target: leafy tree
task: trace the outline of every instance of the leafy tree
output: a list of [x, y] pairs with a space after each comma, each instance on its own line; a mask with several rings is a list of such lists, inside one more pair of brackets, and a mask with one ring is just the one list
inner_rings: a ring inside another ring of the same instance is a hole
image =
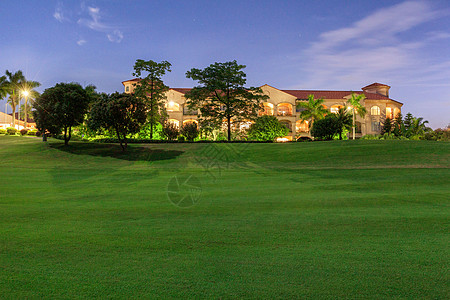
[[355, 139], [356, 129], [356, 123], [355, 118], [356, 112], [360, 117], [364, 118], [367, 112], [365, 107], [364, 106], [364, 105], [360, 103], [366, 98], [364, 94], [360, 94], [358, 95], [354, 93], [352, 93], [351, 97], [347, 100], [348, 104], [349, 104], [352, 111], [352, 128], [353, 140]]
[[189, 122], [191, 123], [184, 124], [181, 128], [180, 132], [188, 141], [192, 141], [199, 136], [199, 130], [197, 124], [194, 122]]
[[337, 133], [339, 136], [339, 140], [342, 140], [342, 135], [344, 131], [345, 130], [349, 130], [352, 126], [353, 123], [352, 118], [352, 114], [349, 113], [348, 107], [339, 108], [339, 109], [337, 113], [332, 115], [332, 116], [335, 120], [336, 123]]
[[32, 108], [32, 104], [28, 102], [25, 109], [25, 104], [22, 104], [20, 107], [19, 112], [20, 110], [19, 117], [21, 119], [25, 119], [25, 111], [26, 113], [27, 119], [29, 118], [33, 118]]
[[385, 133], [390, 134], [392, 131], [392, 120], [388, 117], [384, 120], [381, 132], [381, 134], [387, 134]]
[[0, 99], [2, 99], [6, 97], [8, 93], [8, 82], [6, 76], [1, 76], [0, 79]]
[[162, 78], [166, 73], [171, 71], [171, 65], [169, 62], [165, 61], [158, 63], [152, 60], [146, 61], [139, 59], [135, 62], [133, 75], [140, 78], [144, 72], [148, 74], [138, 82], [134, 91], [135, 96], [142, 100], [148, 106], [148, 121], [150, 125], [150, 138], [153, 139], [153, 131], [157, 123], [162, 122], [166, 114], [164, 105], [166, 97], [165, 93], [170, 88], [163, 83]]
[[289, 132], [288, 128], [281, 123], [275, 116], [264, 115], [257, 118], [254, 123], [250, 126], [249, 135], [250, 139], [261, 141], [274, 141], [276, 138], [286, 136]]
[[164, 136], [166, 136], [168, 140], [174, 140], [179, 136], [180, 132], [178, 128], [175, 124], [168, 122], [166, 122], [163, 127], [163, 132]]
[[324, 99], [323, 98], [317, 99], [315, 99], [314, 95], [309, 95], [307, 101], [305, 102], [298, 102], [297, 105], [298, 108], [303, 109], [300, 113], [300, 119], [304, 121], [308, 121], [309, 126], [311, 129], [312, 124], [317, 120], [323, 119], [324, 117], [328, 112], [328, 110], [324, 108], [323, 103], [324, 103]]
[[202, 70], [194, 68], [186, 73], [187, 77], [199, 82], [201, 84], [195, 87], [185, 95], [189, 109], [200, 109], [201, 113], [201, 119], [217, 124], [225, 120], [227, 128], [227, 140], [231, 141], [231, 126], [232, 120], [239, 122], [246, 120], [251, 120], [257, 117], [257, 113], [262, 109], [261, 101], [269, 98], [262, 93], [262, 89], [253, 87], [247, 88], [243, 86], [246, 84], [246, 75], [243, 70], [246, 66], [240, 65], [235, 61], [220, 63], [214, 63]]
[[99, 98], [93, 105], [90, 112], [87, 123], [89, 128], [93, 130], [98, 130], [102, 129], [114, 131], [120, 144], [122, 151], [125, 151], [127, 147], [127, 135], [139, 132], [146, 120], [146, 106], [142, 99], [129, 94], [122, 93], [122, 94], [116, 92], [110, 95], [102, 94]]
[[72, 128], [83, 122], [85, 114], [92, 99], [92, 95], [78, 83], [57, 83], [54, 87], [46, 89], [42, 95], [38, 97], [33, 105], [35, 111], [33, 113], [38, 129], [45, 134], [46, 130], [53, 134], [60, 134], [63, 130], [65, 144], [67, 146], [72, 134]]
[[328, 115], [324, 118], [319, 120], [316, 120], [312, 126], [311, 133], [314, 138], [318, 140], [332, 140], [333, 138], [341, 129], [338, 124], [334, 115]]

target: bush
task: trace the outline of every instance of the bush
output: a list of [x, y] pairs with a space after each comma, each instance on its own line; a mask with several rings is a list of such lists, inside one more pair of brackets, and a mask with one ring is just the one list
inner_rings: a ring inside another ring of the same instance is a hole
[[7, 132], [7, 130], [2, 128], [0, 128], [0, 134], [6, 134]]
[[261, 116], [256, 119], [254, 123], [250, 126], [249, 135], [250, 139], [258, 141], [273, 141], [277, 138], [286, 136], [289, 132], [289, 129], [285, 126], [274, 116]]
[[17, 129], [13, 127], [8, 127], [6, 130], [8, 135], [16, 135], [17, 131]]
[[178, 136], [178, 139], [176, 139], [180, 142], [184, 142], [185, 141], [185, 137], [183, 136]]
[[178, 128], [175, 124], [171, 123], [166, 123], [163, 128], [163, 135], [169, 140], [175, 140], [178, 136], [180, 132]]
[[28, 131], [27, 135], [30, 136], [36, 136], [36, 132], [38, 131], [35, 130], [32, 130]]
[[306, 136], [301, 136], [303, 137], [299, 137], [297, 140], [297, 142], [311, 142], [312, 140], [311, 138]]
[[332, 140], [335, 134], [337, 134], [340, 129], [338, 125], [334, 116], [329, 115], [323, 119], [319, 120], [316, 120], [313, 124], [311, 131], [312, 137], [313, 135], [316, 140]]
[[36, 137], [41, 137], [42, 135], [43, 134], [39, 131], [35, 131], [37, 132], [35, 133]]
[[27, 134], [29, 130], [27, 129], [21, 129], [20, 132], [21, 135], [23, 136]]
[[188, 123], [182, 126], [181, 130], [180, 131], [181, 133], [188, 141], [192, 141], [197, 138], [199, 134], [199, 130], [197, 124], [194, 122], [190, 123]]

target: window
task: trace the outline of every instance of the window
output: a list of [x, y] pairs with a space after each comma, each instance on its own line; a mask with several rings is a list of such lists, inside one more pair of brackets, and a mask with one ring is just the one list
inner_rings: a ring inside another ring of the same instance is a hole
[[270, 103], [264, 103], [263, 106], [264, 107], [262, 111], [261, 110], [260, 115], [273, 115], [274, 109], [274, 105]]
[[336, 114], [338, 113], [339, 109], [343, 107], [342, 105], [334, 105], [330, 107], [330, 112]]
[[386, 118], [394, 119], [393, 118], [393, 112], [392, 108], [388, 107], [386, 109]]
[[378, 106], [375, 106], [371, 107], [371, 115], [375, 116], [379, 116], [380, 114], [380, 108]]
[[183, 108], [183, 114], [186, 115], [197, 115], [198, 113], [198, 111], [194, 109], [195, 110], [190, 110], [186, 104]]
[[356, 125], [355, 127], [355, 131], [356, 133], [360, 133], [362, 132], [361, 130], [362, 126], [360, 122], [356, 122], [355, 125]]
[[167, 107], [167, 111], [171, 112], [174, 111], [179, 111], [179, 104], [172, 101], [169, 101], [166, 106]]
[[125, 89], [126, 92], [129, 92], [130, 90], [130, 88], [128, 84]]
[[309, 132], [309, 123], [308, 121], [298, 120], [296, 123], [296, 131], [299, 132]]
[[291, 124], [290, 122], [285, 120], [286, 121], [280, 121], [280, 123], [286, 127], [289, 131], [290, 132], [292, 132]]
[[287, 103], [283, 103], [278, 105], [278, 115], [283, 116], [291, 116], [292, 114], [292, 105]]
[[372, 131], [379, 132], [381, 131], [381, 123], [377, 121], [373, 121], [375, 122], [372, 122]]

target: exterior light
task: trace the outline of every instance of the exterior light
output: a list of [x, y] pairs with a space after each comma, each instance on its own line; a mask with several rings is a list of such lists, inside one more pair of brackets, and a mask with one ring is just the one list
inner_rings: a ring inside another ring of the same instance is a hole
[[29, 92], [27, 91], [23, 91], [22, 93], [26, 98], [29, 94]]

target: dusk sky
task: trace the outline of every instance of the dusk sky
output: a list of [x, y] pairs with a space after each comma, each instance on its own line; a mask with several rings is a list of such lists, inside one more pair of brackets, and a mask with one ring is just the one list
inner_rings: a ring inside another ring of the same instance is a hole
[[[93, 84], [102, 92], [123, 91], [122, 81], [132, 78], [132, 68], [136, 59], [161, 61], [166, 60], [172, 64], [172, 71], [164, 79], [167, 85], [174, 87], [192, 87], [196, 83], [185, 77], [186, 71], [194, 67], [203, 68], [212, 63], [235, 60], [247, 66], [247, 86], [260, 86], [266, 83], [280, 89], [360, 90], [364, 86], [377, 81], [392, 86], [389, 97], [404, 103], [402, 113], [411, 112], [428, 120], [432, 128], [445, 127], [450, 123], [450, 0], [410, 1], [383, 0], [247, 1], [142, 1], [138, 0], [118, 1], [15, 1], [5, 0], [0, 3], [0, 72], [23, 70], [27, 79], [41, 82], [40, 92], [60, 82], [78, 82], [84, 85]], [[5, 101], [0, 101], [0, 110], [5, 111]]]

